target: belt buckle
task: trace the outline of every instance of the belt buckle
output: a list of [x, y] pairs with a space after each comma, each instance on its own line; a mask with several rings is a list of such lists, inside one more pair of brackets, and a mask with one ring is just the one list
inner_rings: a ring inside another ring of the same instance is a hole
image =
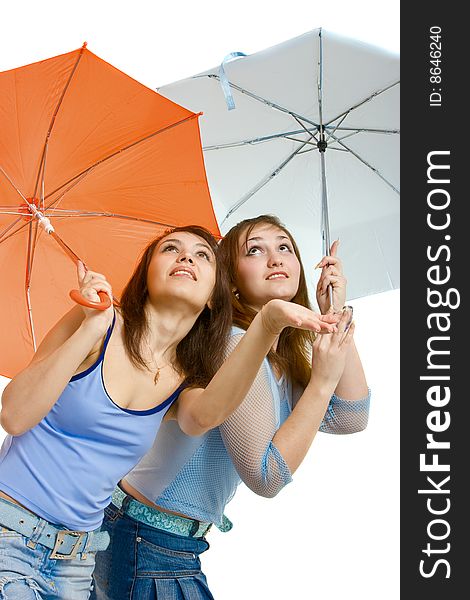
[[[87, 534], [87, 532], [64, 530], [62, 530], [57, 533], [57, 535], [54, 547], [50, 556], [51, 559], [67, 560], [71, 560], [77, 557], [78, 552], [78, 548], [81, 542]], [[66, 535], [69, 535], [73, 537], [77, 537], [76, 541], [73, 545], [71, 552], [67, 554], [60, 554], [57, 552], [60, 546], [63, 542]]]
[[206, 530], [203, 535], [206, 535], [210, 530], [213, 524], [214, 523], [209, 523], [209, 525], [208, 525]]
[[203, 525], [200, 521], [197, 529], [194, 534], [195, 537], [204, 537], [209, 531], [211, 529], [212, 523], [206, 524]]

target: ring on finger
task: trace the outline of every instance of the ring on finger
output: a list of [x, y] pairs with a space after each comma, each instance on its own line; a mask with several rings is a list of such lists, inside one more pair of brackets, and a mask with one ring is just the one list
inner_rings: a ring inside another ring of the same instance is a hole
[[353, 314], [354, 310], [353, 311], [353, 306], [349, 305], [345, 305], [343, 308], [343, 313], [346, 309], [347, 310], [350, 312], [350, 315], [345, 327], [344, 330], [346, 333], [349, 328], [352, 322], [353, 318]]

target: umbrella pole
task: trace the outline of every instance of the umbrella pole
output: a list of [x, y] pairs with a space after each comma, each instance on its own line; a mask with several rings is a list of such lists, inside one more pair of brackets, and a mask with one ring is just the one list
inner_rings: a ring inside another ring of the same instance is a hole
[[[37, 219], [39, 224], [43, 227], [47, 234], [51, 236], [60, 246], [67, 255], [74, 263], [76, 266], [81, 261], [86, 271], [88, 270], [85, 264], [61, 238], [55, 231], [49, 219], [42, 214], [36, 207], [35, 204], [26, 200], [29, 208], [33, 216]], [[70, 291], [70, 297], [77, 303], [83, 306], [100, 310], [105, 310], [111, 306], [111, 300], [106, 292], [98, 292], [98, 296], [100, 297], [100, 302], [93, 302], [83, 297], [79, 291], [74, 289]], [[28, 303], [30, 316], [32, 317], [32, 309], [29, 302], [29, 293], [28, 296]], [[32, 322], [32, 318], [30, 318], [31, 324]], [[33, 342], [34, 340], [34, 332], [33, 334]]]
[[[319, 117], [320, 121], [319, 126], [319, 139], [317, 146], [320, 153], [322, 191], [322, 230], [323, 250], [326, 257], [330, 252], [330, 236], [326, 178], [325, 153], [327, 147], [327, 143], [325, 139], [325, 127], [323, 123], [322, 99], [323, 73], [323, 55], [322, 30], [320, 27], [319, 32], [319, 45], [318, 74], [317, 83], [318, 97]], [[334, 311], [333, 296], [333, 287], [329, 284], [328, 289], [330, 304], [330, 309]]]
[[[103, 292], [98, 292], [98, 296], [100, 297], [100, 302], [95, 302], [87, 300], [77, 289], [72, 289], [69, 294], [72, 299], [73, 300], [80, 305], [99, 310], [106, 310], [111, 305], [111, 301], [107, 293]], [[72, 260], [77, 267], [79, 262], [81, 261], [86, 271], [88, 270], [85, 264], [73, 251], [58, 235], [53, 229], [49, 233]]]
[[[329, 217], [327, 193], [325, 156], [325, 152], [327, 145], [324, 136], [324, 127], [320, 126], [320, 140], [317, 145], [320, 153], [321, 175], [322, 197], [322, 232], [323, 252], [325, 256], [329, 255], [331, 246], [329, 221]], [[333, 289], [331, 285], [328, 285], [328, 290], [330, 302], [330, 308], [335, 309], [333, 302]]]
[[323, 251], [325, 255], [328, 255], [330, 250], [331, 244], [330, 240], [329, 219], [326, 182], [325, 162], [324, 153], [320, 152], [321, 166], [322, 190], [322, 231]]

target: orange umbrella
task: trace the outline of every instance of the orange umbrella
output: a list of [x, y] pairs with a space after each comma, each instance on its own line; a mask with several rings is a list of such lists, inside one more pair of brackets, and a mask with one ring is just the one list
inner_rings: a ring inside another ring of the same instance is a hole
[[208, 190], [200, 141], [198, 115], [161, 96], [128, 76], [87, 50], [85, 44], [81, 49], [26, 66], [0, 73], [0, 276], [4, 287], [0, 297], [0, 374], [11, 377], [27, 364], [40, 341], [55, 322], [72, 304], [66, 292], [76, 285], [76, 274], [70, 259], [81, 260], [96, 271], [104, 273], [112, 284], [115, 295], [119, 296], [145, 244], [167, 227], [193, 223], [205, 226], [215, 234], [219, 233]]

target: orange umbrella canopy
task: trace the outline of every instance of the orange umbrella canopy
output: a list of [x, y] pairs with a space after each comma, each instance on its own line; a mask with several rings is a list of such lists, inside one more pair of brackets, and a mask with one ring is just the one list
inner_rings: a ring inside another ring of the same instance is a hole
[[69, 288], [76, 287], [76, 271], [70, 259], [39, 222], [42, 215], [48, 219], [59, 237], [90, 268], [106, 275], [118, 298], [144, 246], [167, 227], [194, 224], [205, 226], [215, 234], [219, 233], [208, 190], [199, 133], [198, 115], [159, 95], [93, 54], [84, 45], [81, 49], [26, 66], [0, 73], [0, 274], [2, 286], [0, 297], [0, 374], [11, 377], [27, 364], [44, 335], [73, 304], [68, 297]]

